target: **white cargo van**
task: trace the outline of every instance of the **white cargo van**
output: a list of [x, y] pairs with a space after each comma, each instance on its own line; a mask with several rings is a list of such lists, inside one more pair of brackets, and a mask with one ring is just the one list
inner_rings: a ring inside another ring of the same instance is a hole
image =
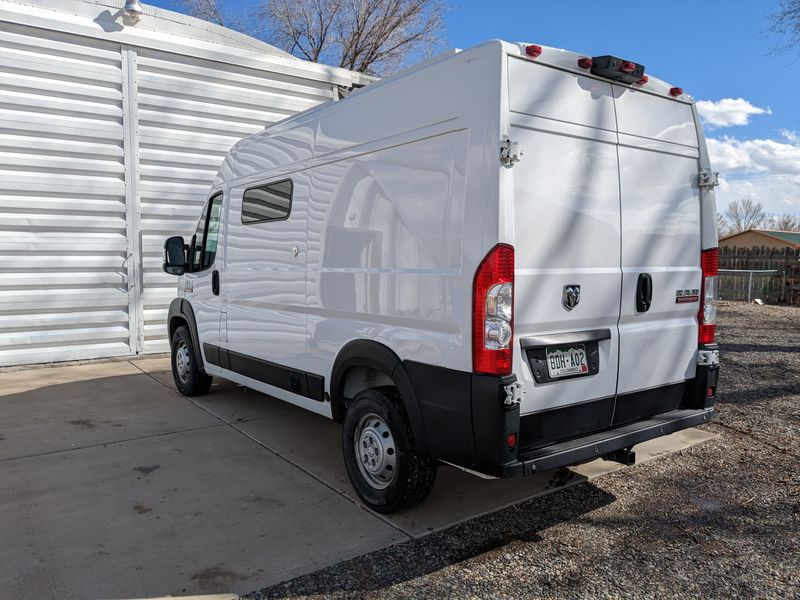
[[645, 74], [643, 65], [607, 55], [591, 58], [554, 48], [491, 41], [366, 87], [342, 100], [296, 115], [236, 144], [224, 162], [190, 243], [176, 236], [165, 242], [165, 270], [180, 277], [168, 318], [175, 382], [186, 396], [207, 392], [213, 375], [229, 379], [343, 423], [342, 450], [353, 486], [365, 505], [389, 513], [419, 503], [431, 490], [439, 461], [496, 477], [515, 478], [600, 457], [631, 463], [634, 444], [711, 420], [716, 392], [719, 359], [714, 337], [717, 255], [714, 183], [703, 135], [692, 99], [678, 89]]

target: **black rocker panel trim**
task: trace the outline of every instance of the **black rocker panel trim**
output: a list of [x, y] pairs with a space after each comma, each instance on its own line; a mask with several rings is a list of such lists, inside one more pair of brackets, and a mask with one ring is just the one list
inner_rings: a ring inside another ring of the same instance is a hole
[[210, 363], [217, 366], [221, 366], [220, 353], [220, 348], [216, 346], [209, 344], [204, 344], [203, 349], [207, 360]]
[[207, 360], [211, 363], [244, 376], [317, 401], [324, 401], [324, 377], [239, 353], [210, 344], [204, 343], [203, 347]]

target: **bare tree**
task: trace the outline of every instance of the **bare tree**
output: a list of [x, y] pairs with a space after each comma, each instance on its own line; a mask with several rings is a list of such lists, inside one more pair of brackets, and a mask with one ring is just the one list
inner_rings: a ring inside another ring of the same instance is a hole
[[778, 8], [771, 16], [771, 24], [769, 28], [769, 32], [781, 35], [781, 40], [778, 44], [776, 51], [781, 52], [787, 52], [800, 45], [800, 0], [780, 0], [778, 4]]
[[767, 228], [778, 231], [791, 231], [796, 232], [800, 231], [800, 216], [796, 215], [784, 214], [782, 215], [773, 215], [768, 218], [765, 225]]
[[732, 233], [730, 225], [727, 219], [724, 214], [718, 212], [716, 217], [718, 234], [721, 237], [726, 236]]
[[342, 44], [342, 59], [339, 65], [356, 71], [377, 73], [393, 71], [401, 66], [407, 56], [416, 52], [430, 53], [441, 40], [443, 4], [437, 0], [344, 0], [344, 19], [338, 22], [337, 31]]
[[254, 6], [248, 3], [238, 3], [234, 1], [222, 0], [177, 0], [186, 14], [217, 24], [253, 37], [263, 37], [263, 24], [258, 11]]
[[223, 16], [222, 4], [221, 0], [179, 0], [180, 5], [184, 8], [186, 13], [192, 16], [223, 26], [229, 26], [226, 20]]
[[330, 64], [374, 75], [386, 75], [416, 60], [427, 58], [443, 41], [443, 15], [446, 0], [261, 0], [261, 4], [227, 5], [225, 0], [178, 0], [185, 12], [193, 16], [261, 38], [301, 58], [315, 62]]
[[295, 55], [317, 62], [323, 62], [370, 74], [386, 74], [396, 70], [415, 58], [425, 58], [442, 42], [444, 0], [270, 0], [264, 4], [263, 13], [270, 32], [269, 41]]
[[297, 56], [315, 62], [320, 62], [338, 43], [334, 26], [341, 17], [342, 0], [271, 0], [264, 5], [262, 14], [270, 26], [269, 38], [272, 43]]
[[766, 219], [766, 214], [761, 203], [748, 198], [731, 202], [725, 211], [725, 215], [731, 227], [731, 233], [736, 233], [750, 229], [756, 229], [763, 225]]
[[[752, 200], [746, 200], [740, 202], [736, 201], [727, 209], [725, 214], [717, 212], [717, 228], [720, 236], [725, 236], [752, 228], [762, 227], [769, 230], [782, 231], [800, 232], [800, 215], [782, 214], [764, 215], [760, 222], [758, 216], [758, 203], [752, 204]], [[728, 217], [731, 211], [738, 215], [735, 220]]]

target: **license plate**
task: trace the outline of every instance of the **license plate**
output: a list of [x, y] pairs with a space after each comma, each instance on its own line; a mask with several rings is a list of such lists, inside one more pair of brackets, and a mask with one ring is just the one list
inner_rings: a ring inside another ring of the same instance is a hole
[[546, 353], [548, 373], [551, 379], [579, 375], [585, 375], [589, 373], [589, 368], [587, 360], [587, 355], [583, 344], [566, 347], [559, 347], [547, 348]]

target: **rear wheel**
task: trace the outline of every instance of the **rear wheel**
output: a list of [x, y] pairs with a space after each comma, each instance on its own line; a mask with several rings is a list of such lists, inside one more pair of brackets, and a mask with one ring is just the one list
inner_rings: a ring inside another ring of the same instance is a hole
[[190, 333], [188, 327], [181, 326], [176, 329], [171, 341], [171, 359], [173, 376], [178, 391], [185, 396], [195, 396], [204, 394], [208, 392], [212, 383], [212, 377], [203, 372], [199, 365], [200, 363], [194, 352]]
[[402, 400], [394, 387], [381, 387], [362, 391], [356, 395], [345, 416], [342, 439], [345, 462], [352, 485], [361, 499], [369, 508], [382, 513], [390, 513], [408, 508], [424, 500], [431, 492], [436, 476], [436, 462], [428, 453], [419, 452], [416, 448], [408, 421], [402, 408]]

